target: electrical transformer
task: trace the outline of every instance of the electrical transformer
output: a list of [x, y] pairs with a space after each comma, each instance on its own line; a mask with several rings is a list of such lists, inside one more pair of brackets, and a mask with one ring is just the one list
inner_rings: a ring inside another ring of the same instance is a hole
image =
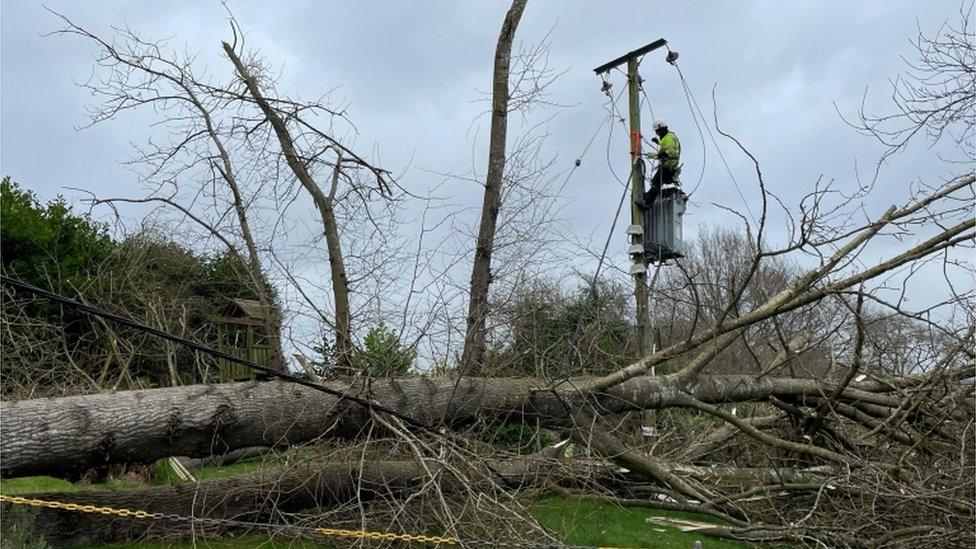
[[643, 229], [644, 261], [649, 264], [662, 262], [670, 259], [683, 257], [682, 217], [685, 211], [687, 196], [678, 187], [665, 187], [650, 208], [643, 209]]

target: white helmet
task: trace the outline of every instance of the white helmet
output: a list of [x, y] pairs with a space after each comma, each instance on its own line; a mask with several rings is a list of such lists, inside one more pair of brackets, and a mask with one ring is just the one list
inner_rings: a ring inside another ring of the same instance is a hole
[[653, 121], [652, 128], [655, 131], [662, 128], [667, 128], [668, 125], [666, 121], [662, 119], [657, 119]]

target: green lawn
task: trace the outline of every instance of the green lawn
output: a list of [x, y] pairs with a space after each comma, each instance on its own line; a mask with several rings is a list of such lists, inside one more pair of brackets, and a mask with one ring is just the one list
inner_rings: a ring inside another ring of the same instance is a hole
[[[705, 522], [717, 521], [709, 516], [649, 508], [621, 507], [607, 503], [574, 500], [558, 497], [543, 499], [533, 506], [533, 514], [538, 521], [557, 535], [563, 542], [571, 544], [632, 549], [692, 549], [695, 540], [701, 540], [704, 549], [743, 549], [757, 546], [743, 542], [716, 538], [698, 534], [681, 532], [678, 528], [648, 523], [646, 519], [652, 516], [687, 519]], [[99, 549], [132, 549], [136, 547], [152, 549], [189, 549], [193, 547], [220, 549], [236, 549], [248, 547], [261, 547], [270, 549], [330, 547], [321, 543], [305, 541], [270, 540], [257, 536], [246, 537], [216, 541], [198, 541], [195, 546], [189, 542], [173, 543], [108, 544], [95, 546]]]
[[723, 539], [683, 532], [676, 528], [647, 522], [647, 518], [653, 516], [686, 519], [704, 522], [720, 522], [714, 518], [706, 515], [637, 507], [620, 507], [609, 503], [575, 500], [558, 497], [552, 497], [541, 501], [534, 506], [533, 514], [539, 522], [556, 533], [564, 542], [579, 545], [610, 546], [630, 548], [665, 549], [691, 549], [696, 540], [702, 541], [703, 549], [732, 549], [756, 547], [745, 542]]
[[92, 489], [122, 489], [142, 486], [139, 484], [129, 483], [111, 480], [105, 483], [93, 484], [76, 484], [63, 479], [46, 476], [35, 476], [5, 479], [0, 479], [0, 493], [7, 495], [20, 495], [32, 493], [51, 492], [71, 492]]

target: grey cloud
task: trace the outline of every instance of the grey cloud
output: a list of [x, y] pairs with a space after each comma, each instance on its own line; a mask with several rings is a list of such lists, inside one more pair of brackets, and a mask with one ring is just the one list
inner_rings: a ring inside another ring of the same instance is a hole
[[[551, 29], [551, 66], [569, 71], [553, 88], [553, 100], [567, 105], [549, 125], [548, 155], [558, 155], [557, 171], [569, 167], [605, 116], [605, 101], [591, 67], [663, 35], [681, 55], [681, 65], [708, 119], [712, 119], [711, 89], [716, 83], [720, 120], [760, 158], [769, 185], [791, 204], [821, 175], [851, 182], [856, 161], [866, 168], [878, 158], [879, 146], [847, 128], [834, 112], [834, 102], [843, 113], [855, 114], [863, 88], [870, 85], [869, 106], [886, 109], [887, 78], [905, 68], [901, 60], [917, 27], [934, 28], [958, 11], [954, 2], [923, 4], [908, 1], [683, 3], [532, 0], [517, 36], [531, 44]], [[417, 168], [462, 172], [484, 164], [484, 119], [473, 136], [466, 130], [485, 107], [475, 90], [489, 88], [493, 46], [505, 7], [501, 2], [438, 2], [274, 2], [231, 2], [251, 44], [282, 70], [281, 89], [291, 95], [316, 96], [338, 86], [335, 98], [349, 103], [359, 148], [378, 151], [385, 165], [396, 172], [411, 164], [402, 184], [420, 191], [438, 179]], [[83, 107], [91, 99], [70, 80], [88, 74], [92, 51], [78, 40], [39, 37], [59, 24], [39, 3], [6, 1], [0, 5], [2, 76], [0, 83], [0, 169], [48, 198], [70, 186], [87, 187], [100, 194], [134, 194], [133, 177], [119, 162], [127, 157], [128, 143], [145, 137], [147, 116], [135, 115], [80, 133], [71, 129], [84, 121]], [[123, 23], [157, 37], [175, 34], [174, 44], [188, 43], [214, 73], [228, 74], [219, 57], [219, 42], [230, 34], [218, 2], [91, 2], [51, 0], [48, 6], [102, 32]], [[626, 173], [626, 136], [617, 123], [607, 159], [607, 132], [599, 136], [565, 191], [569, 202], [563, 211], [580, 236], [604, 233], [620, 194], [607, 166]], [[655, 54], [644, 60], [643, 73], [655, 114], [669, 118], [685, 146], [685, 180], [698, 178], [702, 148], [675, 73]], [[715, 201], [739, 207], [742, 203], [706, 136], [707, 162], [701, 190], [689, 215], [689, 230], [699, 223], [733, 224], [735, 220], [710, 204]], [[888, 192], [869, 208], [879, 209], [906, 192], [908, 182], [917, 177], [940, 177], [946, 170], [931, 151], [917, 147], [892, 161], [882, 182]], [[748, 199], [754, 199], [751, 163], [726, 143], [723, 147]], [[471, 206], [480, 202], [480, 187], [466, 182], [450, 186], [457, 202]], [[617, 91], [625, 84], [619, 73], [612, 74]]]

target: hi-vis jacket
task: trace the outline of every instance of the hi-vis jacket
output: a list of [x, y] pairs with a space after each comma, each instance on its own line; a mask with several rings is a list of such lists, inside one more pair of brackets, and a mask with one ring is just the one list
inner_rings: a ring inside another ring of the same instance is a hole
[[660, 160], [662, 164], [666, 169], [673, 170], [677, 170], [679, 165], [680, 153], [680, 142], [674, 133], [669, 131], [665, 136], [660, 139], [660, 146], [658, 152], [651, 152], [647, 153], [647, 157], [652, 159], [656, 158]]

